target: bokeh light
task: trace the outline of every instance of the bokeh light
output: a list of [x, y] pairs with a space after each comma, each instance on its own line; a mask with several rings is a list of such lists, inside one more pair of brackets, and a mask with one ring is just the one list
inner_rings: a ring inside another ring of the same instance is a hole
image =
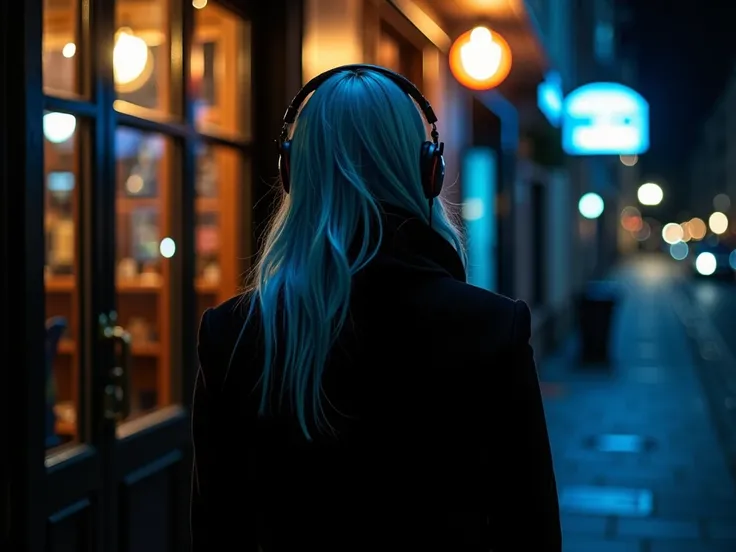
[[687, 244], [681, 241], [676, 243], [671, 244], [669, 248], [670, 254], [673, 259], [680, 261], [686, 259], [689, 253], [689, 248]]
[[696, 217], [690, 220], [688, 224], [688, 228], [692, 239], [697, 241], [702, 240], [705, 236], [707, 231], [707, 227], [705, 223], [702, 219]]
[[723, 193], [722, 193], [715, 196], [713, 200], [713, 206], [715, 211], [722, 212], [729, 212], [731, 205], [731, 201], [729, 196]]
[[652, 232], [651, 227], [648, 222], [642, 221], [641, 227], [633, 233], [636, 240], [643, 242], [649, 239]]
[[591, 192], [585, 194], [580, 198], [578, 206], [580, 214], [587, 219], [597, 219], [603, 213], [605, 205], [603, 200], [600, 195]]
[[729, 264], [732, 269], [736, 270], [736, 250], [733, 250], [729, 256]]
[[709, 252], [701, 252], [697, 257], [695, 263], [695, 267], [698, 273], [704, 276], [709, 276], [715, 273], [717, 266], [717, 262], [716, 258], [714, 254]]
[[690, 231], [690, 226], [689, 221], [687, 221], [680, 224], [683, 234], [682, 241], [686, 243], [690, 241], [692, 239], [692, 235]]
[[622, 164], [628, 167], [632, 167], [636, 165], [638, 161], [638, 155], [633, 154], [635, 155], [620, 155], [620, 160]]
[[645, 183], [639, 187], [637, 194], [637, 198], [642, 205], [649, 206], [654, 206], [658, 205], [662, 202], [664, 194], [662, 188], [658, 185], [654, 183]]
[[681, 242], [684, 235], [682, 228], [679, 224], [675, 223], [668, 223], [663, 227], [662, 232], [662, 238], [664, 242], [671, 245], [676, 243]]
[[728, 228], [728, 218], [724, 213], [716, 211], [709, 218], [708, 225], [710, 229], [713, 233], [718, 235], [722, 234], [726, 232]]
[[626, 230], [633, 233], [638, 232], [642, 228], [643, 224], [640, 211], [634, 207], [628, 206], [622, 210], [620, 219], [622, 227]]

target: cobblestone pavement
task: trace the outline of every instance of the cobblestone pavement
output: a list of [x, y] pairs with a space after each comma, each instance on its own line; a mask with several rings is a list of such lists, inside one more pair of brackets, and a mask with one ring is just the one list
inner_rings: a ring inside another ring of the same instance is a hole
[[562, 510], [566, 552], [736, 552], [736, 488], [705, 399], [695, 363], [695, 356], [674, 299], [678, 281], [670, 264], [654, 259], [645, 259], [621, 271], [617, 279], [624, 292], [615, 317], [613, 341], [614, 359], [610, 368], [585, 368], [577, 364], [574, 341], [540, 364], [549, 428], [554, 452]]

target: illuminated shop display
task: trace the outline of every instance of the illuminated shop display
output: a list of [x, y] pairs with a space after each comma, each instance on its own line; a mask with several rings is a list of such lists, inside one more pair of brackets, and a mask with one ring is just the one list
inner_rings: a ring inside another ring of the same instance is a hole
[[497, 170], [496, 152], [489, 148], [473, 148], [465, 153], [463, 160], [462, 212], [467, 234], [468, 271], [468, 283], [492, 291], [496, 289], [496, 249], [497, 245], [496, 234], [496, 207], [495, 202]]

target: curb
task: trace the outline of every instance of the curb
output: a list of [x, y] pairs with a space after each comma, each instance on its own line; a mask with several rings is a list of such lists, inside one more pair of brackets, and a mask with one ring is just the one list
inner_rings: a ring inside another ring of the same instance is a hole
[[725, 341], [708, 317], [694, 303], [691, 289], [684, 284], [679, 290], [680, 297], [672, 303], [676, 314], [683, 326], [692, 351], [694, 367], [710, 412], [712, 420], [724, 453], [729, 470], [736, 481], [736, 360]]

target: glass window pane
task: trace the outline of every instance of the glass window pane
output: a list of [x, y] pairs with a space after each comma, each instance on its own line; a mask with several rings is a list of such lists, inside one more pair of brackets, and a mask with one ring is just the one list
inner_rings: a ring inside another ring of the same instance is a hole
[[169, 227], [169, 198], [173, 145], [165, 136], [121, 127], [116, 131], [116, 280], [118, 324], [129, 333], [131, 345], [129, 365], [121, 362], [121, 387], [125, 392], [125, 403], [132, 417], [171, 404], [170, 308], [171, 296], [169, 259], [175, 253], [175, 242], [166, 235]]
[[76, 279], [77, 273], [77, 244], [79, 180], [78, 120], [72, 115], [64, 113], [46, 112], [43, 121], [44, 134], [45, 198], [45, 274], [46, 340], [46, 446], [50, 448], [78, 440], [77, 421], [80, 388], [80, 365], [77, 347], [79, 331], [79, 292]]
[[113, 64], [117, 97], [118, 101], [153, 110], [168, 112], [172, 95], [170, 89], [170, 35], [169, 2], [165, 0], [151, 0], [143, 2], [139, 0], [118, 0], [116, 4], [116, 30], [113, 54]]
[[50, 94], [70, 95], [80, 93], [79, 63], [80, 55], [80, 36], [78, 23], [80, 19], [79, 0], [43, 0], [43, 78], [45, 91]]
[[237, 151], [227, 147], [202, 144], [198, 150], [197, 161], [195, 246], [196, 256], [195, 265], [199, 315], [207, 308], [215, 305], [236, 294], [242, 283], [242, 276], [248, 267], [251, 246], [250, 215], [251, 209], [249, 173]]
[[227, 10], [210, 2], [195, 0], [195, 35], [191, 61], [192, 87], [194, 92], [196, 127], [204, 132], [242, 137], [246, 139], [250, 138], [250, 25]]

